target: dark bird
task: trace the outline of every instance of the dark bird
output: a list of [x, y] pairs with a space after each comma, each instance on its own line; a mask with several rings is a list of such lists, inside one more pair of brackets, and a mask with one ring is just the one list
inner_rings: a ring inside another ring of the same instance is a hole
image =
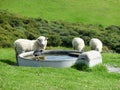
[[40, 56], [42, 54], [43, 50], [35, 50], [33, 53], [34, 56]]

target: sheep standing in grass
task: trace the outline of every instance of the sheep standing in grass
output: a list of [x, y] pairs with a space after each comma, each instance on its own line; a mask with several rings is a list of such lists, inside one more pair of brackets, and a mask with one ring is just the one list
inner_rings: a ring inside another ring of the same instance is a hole
[[[40, 49], [45, 50], [47, 43], [47, 38], [43, 36], [41, 36], [39, 37], [35, 40], [21, 39], [16, 40], [14, 43], [15, 50], [16, 54], [16, 59], [17, 61], [17, 56], [22, 53], [25, 52], [31, 51], [42, 50]], [[17, 62], [18, 64], [18, 61]]]
[[102, 52], [102, 47], [103, 47], [102, 43], [99, 39], [95, 38], [93, 38], [91, 39], [89, 44], [92, 50], [96, 50], [100, 52]]
[[74, 50], [82, 51], [85, 46], [84, 40], [78, 37], [74, 38], [73, 37], [72, 43], [72, 47], [73, 45]]

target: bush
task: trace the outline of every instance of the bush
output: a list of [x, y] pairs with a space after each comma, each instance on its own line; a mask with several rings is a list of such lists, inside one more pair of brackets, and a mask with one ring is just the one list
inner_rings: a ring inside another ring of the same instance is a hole
[[61, 40], [59, 35], [55, 34], [56, 35], [49, 35], [48, 38], [48, 46], [60, 46], [61, 44]]
[[90, 68], [84, 63], [76, 63], [76, 64], [72, 66], [74, 68], [78, 70], [86, 71], [90, 71]]
[[62, 42], [62, 46], [71, 47], [72, 47], [72, 38], [73, 40], [74, 36], [61, 36]]
[[90, 39], [94, 37], [98, 38], [102, 41], [104, 45], [113, 50], [117, 52], [120, 52], [120, 47], [119, 49], [120, 43], [119, 45], [120, 39], [119, 35], [120, 31], [120, 26], [118, 26], [112, 25], [105, 28], [101, 25], [84, 24], [78, 23], [71, 23], [60, 21], [49, 21], [39, 18], [31, 18], [23, 17], [18, 15], [12, 14], [6, 11], [0, 11], [0, 31], [1, 29], [0, 36], [0, 47], [11, 47], [13, 44], [14, 40], [18, 39], [19, 38], [35, 39], [41, 35], [49, 37], [48, 38], [48, 46], [59, 46], [72, 47], [72, 45], [71, 43], [73, 38], [75, 37], [79, 37], [84, 39], [86, 45], [90, 45], [89, 44]]

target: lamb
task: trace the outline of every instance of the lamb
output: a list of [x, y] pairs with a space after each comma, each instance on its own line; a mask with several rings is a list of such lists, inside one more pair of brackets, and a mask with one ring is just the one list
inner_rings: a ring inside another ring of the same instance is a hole
[[102, 52], [102, 47], [103, 47], [102, 43], [99, 39], [95, 38], [92, 38], [89, 43], [90, 46], [92, 50], [95, 50], [99, 52]]
[[82, 38], [76, 37], [75, 38], [74, 37], [72, 41], [72, 45], [75, 51], [76, 50], [77, 50], [81, 52], [85, 46], [84, 40]]
[[[16, 40], [14, 43], [15, 50], [16, 54], [16, 60], [17, 60], [17, 56], [22, 53], [25, 52], [32, 51], [41, 50], [45, 50], [47, 43], [47, 37], [41, 36], [39, 37], [35, 40], [21, 39]], [[18, 63], [19, 62], [17, 62], [17, 63]]]

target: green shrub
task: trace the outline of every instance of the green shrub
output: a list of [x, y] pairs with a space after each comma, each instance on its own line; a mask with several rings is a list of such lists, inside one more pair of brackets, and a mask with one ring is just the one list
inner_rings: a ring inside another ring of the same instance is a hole
[[24, 17], [10, 13], [6, 11], [0, 11], [0, 36], [0, 47], [10, 47], [12, 46], [14, 41], [19, 38], [35, 39], [40, 36], [42, 35], [48, 37], [48, 46], [59, 46], [72, 47], [72, 45], [71, 43], [73, 38], [75, 37], [79, 37], [84, 39], [86, 45], [90, 45], [89, 44], [90, 39], [94, 37], [98, 38], [103, 42], [104, 46], [106, 46], [111, 49], [117, 52], [120, 52], [120, 43], [119, 45], [120, 39], [119, 35], [120, 31], [120, 26], [118, 26], [112, 25], [105, 28], [101, 25], [97, 25], [78, 23], [72, 23], [60, 21], [48, 21], [41, 18], [30, 18]]
[[60, 46], [61, 44], [61, 40], [59, 35], [55, 34], [56, 35], [52, 34], [54, 35], [49, 35], [48, 38], [48, 46]]
[[72, 39], [75, 37], [73, 36], [61, 36], [62, 42], [62, 46], [72, 47]]
[[74, 68], [78, 70], [87, 71], [91, 71], [91, 69], [84, 63], [76, 63], [76, 64], [72, 66]]

